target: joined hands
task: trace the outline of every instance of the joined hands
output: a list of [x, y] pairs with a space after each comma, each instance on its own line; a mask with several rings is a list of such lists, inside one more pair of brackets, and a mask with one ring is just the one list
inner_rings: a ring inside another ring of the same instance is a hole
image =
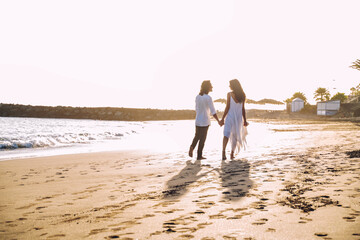
[[224, 124], [224, 120], [223, 119], [219, 121], [218, 122], [218, 123], [221, 128]]

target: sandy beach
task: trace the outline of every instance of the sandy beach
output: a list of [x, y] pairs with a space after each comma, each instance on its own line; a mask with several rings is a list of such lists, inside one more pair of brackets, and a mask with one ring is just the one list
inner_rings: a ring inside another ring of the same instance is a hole
[[[259, 154], [251, 158], [241, 153], [233, 160], [220, 161], [221, 149], [213, 147], [204, 148], [206, 160], [198, 161], [187, 156], [187, 150], [168, 152], [142, 151], [120, 151], [78, 154], [20, 159], [0, 162], [0, 239], [204, 239], [360, 239], [360, 153], [352, 151], [360, 150], [360, 126], [353, 123], [340, 123], [335, 126], [325, 124], [312, 135], [311, 131], [306, 130], [311, 124], [305, 124], [299, 129], [277, 129], [284, 132], [301, 131], [313, 141], [293, 149], [284, 148]], [[213, 139], [210, 131], [208, 143], [212, 145]], [[186, 129], [190, 136], [194, 131]]]

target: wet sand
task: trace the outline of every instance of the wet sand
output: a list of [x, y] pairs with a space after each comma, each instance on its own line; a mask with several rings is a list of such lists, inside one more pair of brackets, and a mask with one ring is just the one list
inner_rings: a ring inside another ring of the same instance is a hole
[[132, 151], [79, 154], [16, 160], [0, 162], [0, 239], [199, 239], [360, 239], [360, 157], [357, 152], [350, 152], [360, 149], [360, 132], [354, 124], [354, 129], [347, 134], [339, 134], [337, 139], [327, 137], [332, 135], [327, 135], [300, 151], [281, 150], [262, 155], [255, 159], [244, 158], [240, 152], [235, 160], [220, 161], [221, 151], [207, 151], [207, 160], [197, 161], [187, 156], [187, 148], [182, 152], [156, 153], [149, 151]]

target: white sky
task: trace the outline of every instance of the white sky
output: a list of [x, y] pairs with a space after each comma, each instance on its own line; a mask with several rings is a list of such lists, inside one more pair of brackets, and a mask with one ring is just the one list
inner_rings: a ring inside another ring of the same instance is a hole
[[203, 80], [211, 80], [214, 86], [213, 99], [225, 98], [230, 80], [238, 77], [249, 99], [271, 98], [282, 101], [299, 91], [304, 93], [310, 102], [314, 104], [313, 93], [319, 87], [328, 88], [332, 94], [339, 92], [350, 93], [349, 89], [360, 83], [360, 71], [349, 68], [352, 62], [360, 58], [359, 0], [307, 0], [215, 1], [209, 0], [171, 1], [137, 0], [97, 1], [83, 0], [31, 1], [1, 0], [0, 5], [0, 102], [41, 105], [136, 107], [149, 108], [193, 109], [195, 97]]

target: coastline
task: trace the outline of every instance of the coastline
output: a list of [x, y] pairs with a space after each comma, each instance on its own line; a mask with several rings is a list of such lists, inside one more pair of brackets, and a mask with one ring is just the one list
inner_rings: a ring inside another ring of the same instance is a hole
[[[276, 153], [270, 152], [250, 158], [241, 153], [234, 161], [220, 161], [220, 152], [207, 149], [207, 159], [200, 162], [189, 158], [185, 151], [179, 152], [127, 151], [88, 153], [35, 158], [0, 162], [0, 239], [18, 238], [25, 239], [111, 239], [115, 238], [126, 239], [287, 239], [358, 239], [360, 222], [360, 157], [350, 158], [346, 152], [360, 149], [358, 141], [360, 135], [359, 131], [350, 132], [339, 132], [334, 139], [332, 134], [323, 136], [320, 142], [315, 140], [300, 152], [298, 148], [293, 151], [278, 149]], [[324, 131], [337, 131], [329, 129]]]
[[[128, 121], [152, 121], [175, 120], [184, 120], [195, 119], [195, 110], [176, 110], [154, 109], [126, 108], [104, 107], [73, 107], [59, 106], [55, 107], [47, 106], [36, 106], [16, 104], [6, 104], [0, 103], [0, 117], [24, 117], [37, 118], [82, 119], [105, 120]], [[315, 108], [308, 112], [289, 113], [285, 110], [246, 109], [246, 111], [249, 119], [279, 119], [286, 120], [293, 119], [341, 121], [347, 121], [360, 122], [360, 103], [355, 104], [343, 104], [339, 112], [332, 116], [317, 116]], [[218, 110], [218, 116], [222, 116], [223, 112]]]

